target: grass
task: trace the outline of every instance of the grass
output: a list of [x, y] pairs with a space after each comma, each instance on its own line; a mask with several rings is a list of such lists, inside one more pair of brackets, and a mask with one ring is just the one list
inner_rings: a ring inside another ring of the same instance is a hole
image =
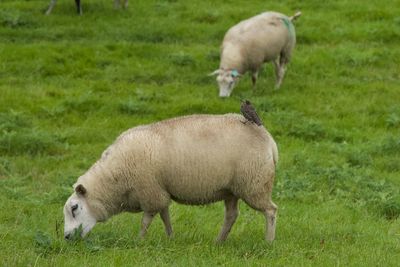
[[[260, 1], [196, 1], [165, 0], [131, 1], [128, 10], [114, 10], [112, 0], [83, 0], [83, 17], [75, 15], [74, 1], [59, 1], [50, 16], [43, 16], [48, 0], [21, 1], [3, 0], [0, 5], [0, 260], [1, 266], [133, 266], [175, 265], [180, 266], [262, 266], [267, 265], [290, 266], [397, 266], [400, 259], [400, 106], [400, 73], [396, 58], [400, 58], [400, 7], [389, 0], [364, 2], [341, 0], [324, 2], [311, 0], [270, 2]], [[87, 239], [71, 243], [63, 240], [63, 204], [71, 193], [71, 187], [79, 175], [85, 172], [122, 131], [134, 126], [176, 116], [198, 113], [223, 113], [239, 111], [239, 101], [245, 97], [252, 101], [279, 145], [280, 159], [273, 200], [280, 206], [276, 240], [271, 246], [264, 241], [264, 217], [241, 203], [241, 213], [226, 243], [217, 246], [214, 241], [223, 221], [223, 204], [219, 203], [204, 207], [195, 207], [172, 204], [171, 211], [175, 235], [172, 240], [166, 239], [160, 219], [155, 220], [146, 239], [141, 241], [137, 237], [141, 215], [122, 214], [96, 226]], [[216, 80], [206, 75], [218, 67], [220, 43], [226, 30], [239, 21], [265, 10], [277, 10], [290, 15], [299, 9], [304, 13], [296, 23], [298, 43], [281, 90], [275, 92], [272, 65], [265, 66], [254, 92], [250, 87], [250, 77], [244, 77], [229, 99], [218, 99]]]

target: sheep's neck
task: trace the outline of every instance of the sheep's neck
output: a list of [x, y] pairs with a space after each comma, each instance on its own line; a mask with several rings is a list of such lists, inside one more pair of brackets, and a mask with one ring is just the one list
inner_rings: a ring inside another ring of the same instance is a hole
[[220, 69], [236, 69], [239, 73], [243, 74], [245, 71], [243, 59], [243, 54], [240, 48], [237, 47], [232, 44], [228, 43], [227, 45], [226, 43], [222, 52], [221, 57]]

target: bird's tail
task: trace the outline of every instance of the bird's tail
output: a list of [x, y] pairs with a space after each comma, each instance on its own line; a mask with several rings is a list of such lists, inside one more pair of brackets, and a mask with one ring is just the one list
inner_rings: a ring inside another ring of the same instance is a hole
[[302, 13], [299, 11], [297, 12], [293, 15], [294, 16], [289, 17], [289, 19], [292, 23], [294, 21], [299, 17], [300, 17]]

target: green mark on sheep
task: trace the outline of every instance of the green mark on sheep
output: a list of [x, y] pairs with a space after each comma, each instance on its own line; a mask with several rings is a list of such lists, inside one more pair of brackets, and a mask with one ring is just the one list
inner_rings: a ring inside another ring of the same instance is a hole
[[289, 34], [292, 38], [295, 35], [293, 23], [292, 25], [291, 21], [287, 18], [281, 18], [284, 23], [284, 25], [288, 28]]
[[234, 78], [235, 77], [239, 76], [239, 74], [237, 70], [235, 69], [234, 68], [231, 72], [231, 74]]

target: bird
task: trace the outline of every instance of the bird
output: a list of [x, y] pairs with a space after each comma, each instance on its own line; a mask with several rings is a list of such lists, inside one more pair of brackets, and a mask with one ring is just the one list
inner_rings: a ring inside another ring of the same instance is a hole
[[262, 122], [260, 118], [256, 112], [255, 108], [254, 108], [249, 100], [246, 100], [242, 102], [240, 110], [244, 117], [249, 121], [256, 124], [256, 125], [261, 126], [262, 124]]

